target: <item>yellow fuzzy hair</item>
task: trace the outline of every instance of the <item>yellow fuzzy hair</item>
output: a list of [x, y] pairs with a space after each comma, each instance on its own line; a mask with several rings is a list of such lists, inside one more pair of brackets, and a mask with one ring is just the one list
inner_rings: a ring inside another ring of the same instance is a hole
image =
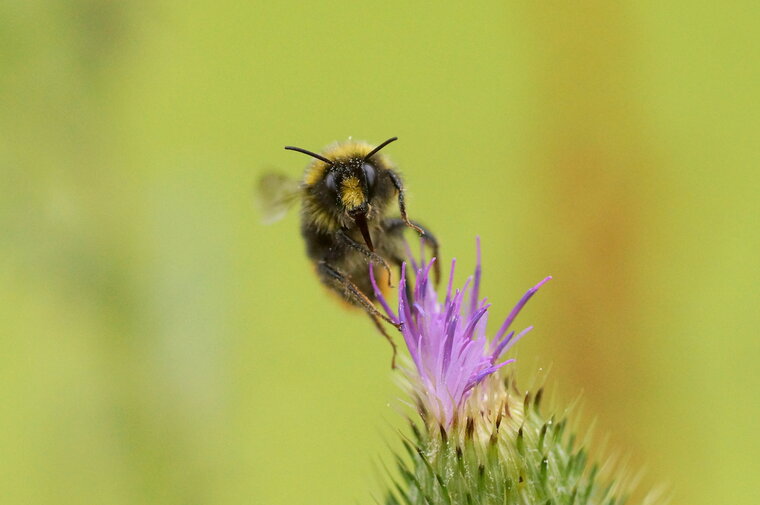
[[343, 180], [341, 188], [341, 200], [344, 206], [350, 209], [357, 207], [362, 204], [365, 200], [360, 181], [355, 177], [349, 177]]

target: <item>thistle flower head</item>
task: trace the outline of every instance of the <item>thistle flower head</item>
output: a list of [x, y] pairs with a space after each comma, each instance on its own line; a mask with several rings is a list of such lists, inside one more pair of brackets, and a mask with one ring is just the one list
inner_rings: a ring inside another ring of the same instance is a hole
[[403, 336], [415, 367], [407, 371], [421, 410], [428, 416], [428, 420], [448, 429], [460, 418], [466, 403], [475, 387], [496, 371], [515, 359], [503, 359], [504, 354], [523, 336], [533, 328], [529, 327], [516, 334], [510, 330], [513, 321], [527, 302], [550, 277], [544, 279], [526, 293], [508, 315], [492, 339], [487, 338], [487, 322], [490, 305], [485, 298], [480, 300], [481, 260], [480, 245], [477, 239], [477, 260], [474, 274], [468, 278], [461, 289], [453, 289], [455, 260], [452, 261], [445, 298], [441, 301], [430, 279], [430, 271], [436, 259], [418, 264], [411, 258], [410, 265], [415, 273], [413, 286], [407, 283], [406, 272], [409, 266], [403, 265], [399, 291], [398, 310], [394, 312], [378, 288], [371, 272], [371, 277], [377, 298], [389, 317], [395, 322], [403, 324]]
[[[540, 409], [543, 390], [520, 392], [514, 379], [495, 372], [511, 361], [503, 356], [531, 327], [516, 333], [509, 328], [525, 304], [550, 277], [546, 278], [527, 291], [510, 312], [492, 338], [487, 338], [487, 321], [490, 305], [479, 294], [481, 275], [480, 246], [478, 241], [476, 268], [461, 289], [453, 289], [454, 265], [453, 261], [444, 297], [439, 297], [430, 278], [435, 259], [417, 264], [409, 253], [409, 264], [402, 267], [397, 311], [392, 310], [376, 284], [370, 267], [370, 276], [378, 299], [390, 319], [402, 325], [403, 336], [413, 364], [404, 370], [426, 429], [421, 431], [415, 421], [411, 423], [413, 435], [402, 440], [407, 458], [397, 456], [398, 478], [386, 497], [386, 505], [450, 505], [455, 504], [492, 505], [510, 503], [595, 505], [622, 505], [631, 487], [626, 478], [609, 480], [609, 464], [602, 467], [590, 463], [585, 447], [576, 446], [576, 435], [568, 430], [567, 412], [545, 415]], [[414, 282], [406, 277], [414, 271]]]

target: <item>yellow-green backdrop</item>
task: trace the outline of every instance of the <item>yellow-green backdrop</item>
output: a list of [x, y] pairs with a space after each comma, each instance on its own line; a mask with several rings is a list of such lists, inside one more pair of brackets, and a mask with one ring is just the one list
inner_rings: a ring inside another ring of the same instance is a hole
[[259, 504], [368, 503], [381, 494], [382, 465], [401, 422], [387, 347], [364, 316], [345, 311], [324, 297], [305, 259], [295, 213], [273, 227], [262, 227], [252, 202], [254, 180], [270, 167], [298, 176], [308, 159], [281, 149], [287, 143], [314, 149], [347, 136], [378, 142], [396, 134], [402, 140], [386, 149], [406, 176], [412, 215], [429, 224], [442, 239], [444, 260], [457, 256], [463, 269], [472, 264], [474, 235], [484, 240], [485, 290], [499, 315], [546, 273], [555, 277], [518, 320], [537, 328], [520, 346], [518, 369], [524, 378], [552, 366], [549, 385], [562, 405], [582, 394], [585, 419], [596, 419], [596, 433], [636, 468], [646, 468], [643, 486], [665, 485], [680, 504], [758, 504], [759, 339], [758, 112], [758, 8], [756, 2], [440, 2], [346, 2], [6, 0], [0, 6], [0, 502], [12, 504]]

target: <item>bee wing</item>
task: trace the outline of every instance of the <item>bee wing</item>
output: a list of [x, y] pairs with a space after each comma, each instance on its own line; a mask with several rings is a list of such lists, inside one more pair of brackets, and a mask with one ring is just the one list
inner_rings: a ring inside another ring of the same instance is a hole
[[299, 182], [281, 174], [273, 173], [269, 173], [264, 175], [259, 179], [256, 190], [256, 196], [255, 200], [262, 214], [262, 219], [265, 224], [271, 224], [283, 218], [289, 209], [298, 199], [300, 191], [300, 186]]

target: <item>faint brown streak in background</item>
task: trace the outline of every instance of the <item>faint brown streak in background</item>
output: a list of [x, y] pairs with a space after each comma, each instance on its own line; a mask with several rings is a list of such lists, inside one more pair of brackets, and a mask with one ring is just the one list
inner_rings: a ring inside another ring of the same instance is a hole
[[641, 346], [636, 343], [641, 336], [637, 323], [641, 306], [638, 294], [638, 240], [647, 227], [642, 209], [648, 204], [639, 182], [654, 169], [640, 133], [642, 126], [634, 94], [636, 77], [630, 45], [630, 22], [623, 4], [602, 2], [527, 3], [532, 42], [537, 48], [537, 61], [533, 62], [536, 89], [533, 149], [530, 172], [536, 174], [535, 183], [545, 213], [539, 218], [543, 236], [551, 237], [551, 241], [535, 241], [539, 257], [556, 277], [553, 318], [544, 333], [545, 356], [556, 362], [553, 375], [566, 397], [585, 389], [584, 404], [599, 417], [601, 433], [614, 432], [613, 445], [635, 443], [631, 421], [635, 417], [636, 395], [643, 395], [637, 365]]

